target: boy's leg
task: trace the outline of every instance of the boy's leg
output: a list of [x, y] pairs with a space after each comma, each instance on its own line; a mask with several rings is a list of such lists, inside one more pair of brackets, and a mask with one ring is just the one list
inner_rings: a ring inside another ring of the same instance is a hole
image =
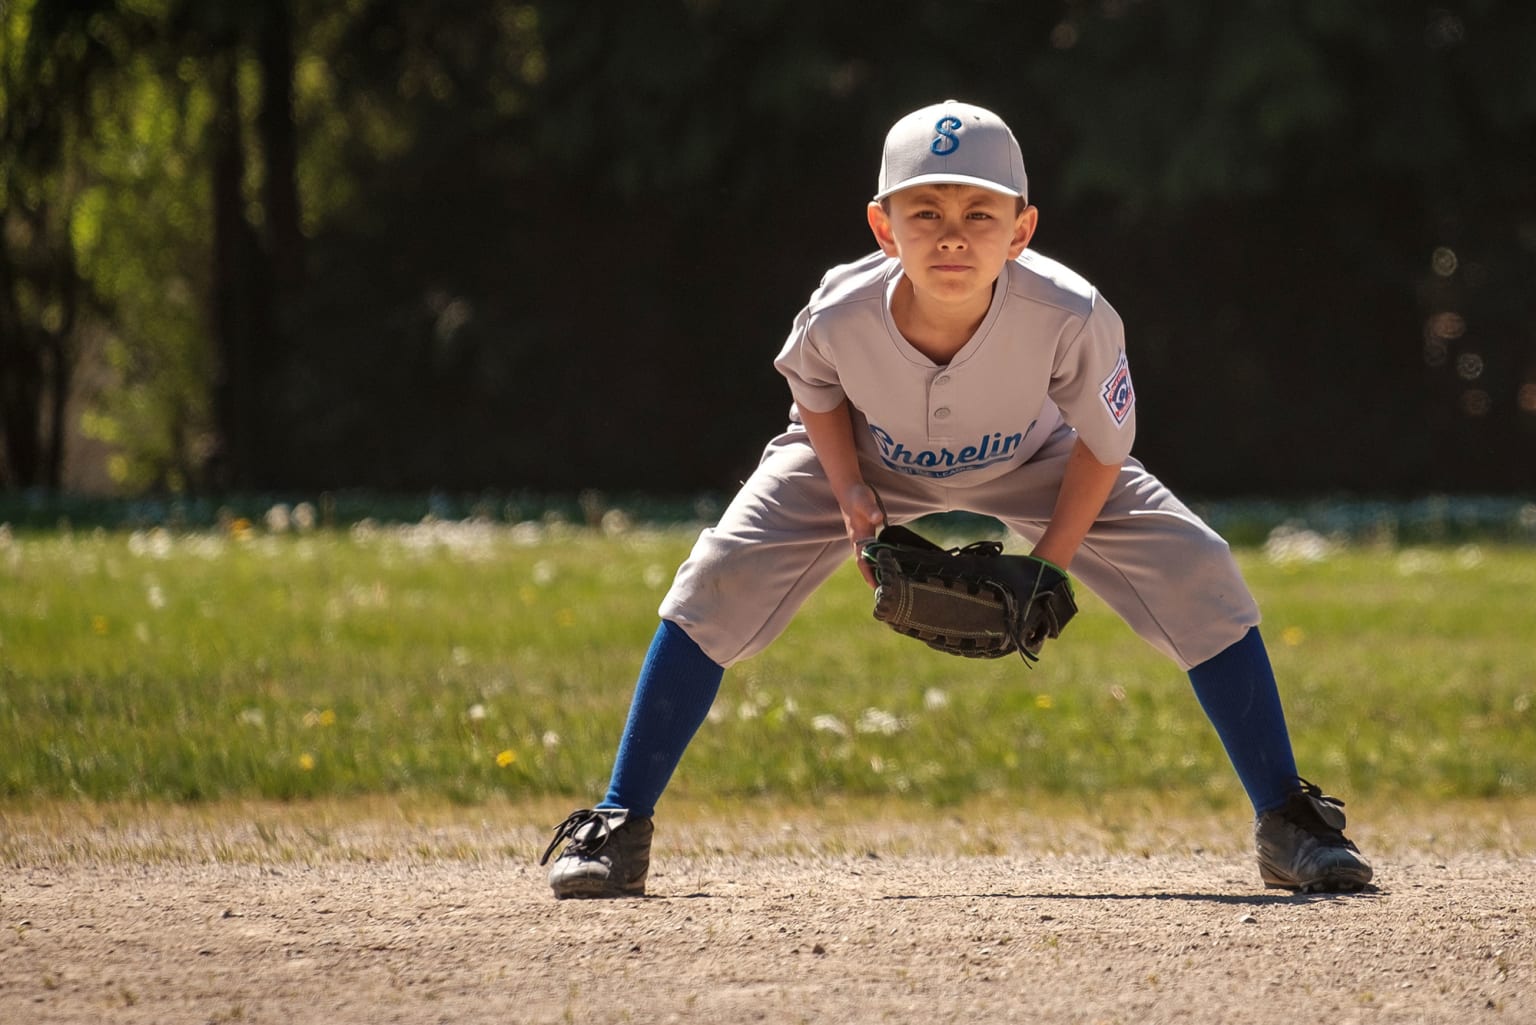
[[802, 603], [851, 553], [837, 503], [803, 432], [791, 432], [771, 442], [758, 468], [715, 525], [702, 533], [659, 608], [663, 620], [642, 665], [605, 799], [594, 808], [576, 812], [559, 827], [544, 860], [563, 842], [567, 845], [549, 873], [556, 897], [603, 897], [643, 895], [648, 864], [654, 806], [717, 695], [725, 667], [763, 650], [787, 625]]
[[[1303, 889], [1358, 888], [1370, 879], [1371, 868], [1342, 834], [1343, 812], [1298, 776], [1275, 678], [1258, 629], [1259, 612], [1226, 542], [1135, 460], [1128, 460], [1101, 514], [1071, 565], [1072, 574], [1098, 595], [1142, 637], [1184, 668], [1258, 816], [1260, 864], [1266, 882]], [[1029, 464], [998, 482], [982, 489], [982, 512], [993, 514], [1027, 539], [1038, 537], [1050, 515], [1063, 466], [1074, 439], [1066, 431]]]
[[566, 847], [549, 872], [549, 882], [557, 899], [643, 896], [649, 868], [654, 806], [671, 777], [689, 741], [705, 719], [717, 693], [725, 670], [703, 653], [678, 625], [662, 620], [643, 661], [605, 799], [594, 808], [574, 812], [556, 830], [556, 836], [540, 860], [542, 865], [563, 841]]
[[1281, 807], [1295, 788], [1298, 774], [1274, 674], [1258, 627], [1252, 627], [1242, 638], [1221, 653], [1190, 669], [1188, 675], [1198, 700], [1220, 738], [1257, 815]]
[[[1093, 591], [1146, 640], [1185, 669], [1257, 813], [1278, 805], [1296, 785], [1296, 770], [1276, 684], [1257, 626], [1260, 615], [1226, 543], [1137, 462], [1129, 460], [1099, 519], [1088, 534], [1071, 566], [1072, 574]], [[1037, 536], [1044, 523], [1006, 519], [1024, 537]], [[1061, 446], [1049, 446], [1044, 462], [1056, 460]]]
[[628, 717], [617, 751], [609, 787], [599, 809], [628, 809], [635, 817], [650, 818], [656, 802], [667, 785], [689, 742], [705, 719], [718, 691], [724, 672], [677, 624], [662, 620], [641, 667]]

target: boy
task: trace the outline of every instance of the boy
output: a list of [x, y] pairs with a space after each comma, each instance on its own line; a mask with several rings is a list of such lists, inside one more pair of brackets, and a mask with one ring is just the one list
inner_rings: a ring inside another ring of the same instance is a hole
[[[759, 466], [714, 527], [703, 532], [659, 608], [662, 621], [642, 666], [605, 800], [561, 823], [540, 864], [565, 843], [548, 876], [556, 898], [644, 895], [655, 803], [717, 694], [725, 668], [766, 648], [813, 590], [876, 534], [886, 516], [898, 523], [932, 512], [964, 510], [993, 517], [1033, 543], [1032, 556], [1073, 572], [1143, 637], [1185, 670], [1254, 807], [1258, 863], [1264, 884], [1304, 891], [1358, 890], [1370, 881], [1373, 869], [1344, 835], [1341, 803], [1299, 778], [1254, 602], [1225, 543], [1129, 455], [1135, 431], [1135, 401], [1119, 317], [1090, 284], [1063, 266], [1027, 249], [1039, 212], [1028, 203], [1024, 161], [1010, 128], [988, 110], [949, 100], [902, 117], [887, 135], [877, 192], [866, 213], [879, 252], [830, 271], [797, 319], [776, 364], [794, 395], [790, 428], [768, 444]], [[860, 557], [857, 565], [873, 587], [872, 568]]]

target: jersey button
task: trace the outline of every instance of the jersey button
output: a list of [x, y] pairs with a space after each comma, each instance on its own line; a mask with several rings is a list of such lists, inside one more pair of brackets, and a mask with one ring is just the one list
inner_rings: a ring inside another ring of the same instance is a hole
[[948, 375], [939, 377], [933, 382], [937, 386], [944, 386], [949, 384], [951, 379]]
[[940, 407], [935, 410], [933, 414], [936, 419], [945, 419], [950, 416], [951, 410], [947, 407]]

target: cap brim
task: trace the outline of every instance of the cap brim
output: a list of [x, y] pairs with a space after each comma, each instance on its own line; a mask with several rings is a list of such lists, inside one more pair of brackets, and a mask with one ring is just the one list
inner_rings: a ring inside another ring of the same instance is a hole
[[969, 185], [1016, 198], [1022, 198], [1023, 193], [989, 180], [971, 176], [951, 173], [932, 173], [917, 176], [907, 179], [892, 187], [879, 192], [873, 197], [875, 201], [880, 201], [897, 192], [922, 185], [945, 184]]

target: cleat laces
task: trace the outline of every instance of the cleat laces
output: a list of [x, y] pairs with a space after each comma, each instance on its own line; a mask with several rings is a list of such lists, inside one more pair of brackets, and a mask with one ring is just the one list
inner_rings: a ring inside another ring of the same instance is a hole
[[1358, 851], [1357, 847], [1342, 834], [1345, 825], [1344, 802], [1339, 798], [1324, 794], [1320, 787], [1298, 776], [1296, 781], [1300, 786], [1300, 795], [1305, 798], [1304, 802], [1297, 802], [1299, 814], [1288, 814], [1287, 818], [1296, 826], [1315, 838], [1324, 846], [1339, 847]]
[[615, 825], [609, 816], [592, 809], [582, 809], [572, 813], [554, 829], [555, 835], [539, 860], [540, 865], [546, 864], [553, 853], [564, 842], [568, 842], [568, 850], [574, 853], [586, 855], [594, 854], [604, 846], [612, 835]]

